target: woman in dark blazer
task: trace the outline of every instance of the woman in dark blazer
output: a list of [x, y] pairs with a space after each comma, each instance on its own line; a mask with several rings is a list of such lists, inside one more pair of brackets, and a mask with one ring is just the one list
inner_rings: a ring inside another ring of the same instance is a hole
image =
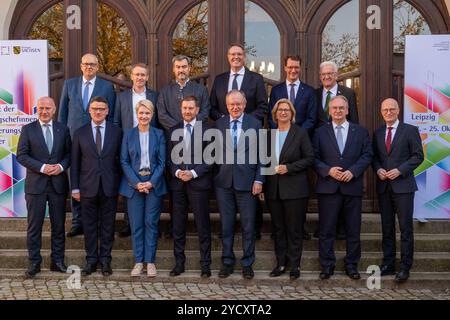
[[148, 100], [144, 100], [137, 103], [136, 110], [139, 125], [125, 133], [122, 144], [121, 153], [121, 164], [124, 172], [119, 193], [127, 198], [127, 202], [131, 229], [133, 250], [136, 264], [131, 272], [131, 276], [139, 276], [142, 272], [144, 267], [143, 263], [147, 263], [147, 275], [154, 278], [157, 274], [155, 263], [158, 235], [158, 226], [162, 204], [162, 198], [167, 192], [166, 182], [163, 174], [166, 160], [166, 144], [163, 131], [150, 126], [151, 120], [155, 111], [152, 102]]
[[303, 246], [303, 224], [305, 220], [309, 193], [309, 186], [307, 174], [308, 168], [313, 165], [314, 157], [313, 149], [306, 130], [294, 124], [296, 113], [294, 107], [289, 99], [282, 99], [277, 102], [272, 110], [272, 118], [277, 125], [277, 130], [271, 130], [269, 137], [270, 153], [272, 160], [275, 165], [273, 175], [268, 175], [265, 187], [265, 196], [271, 215], [277, 264], [274, 270], [270, 273], [270, 277], [276, 277], [285, 273], [288, 260], [291, 266], [290, 279], [295, 281], [300, 275], [300, 263]]

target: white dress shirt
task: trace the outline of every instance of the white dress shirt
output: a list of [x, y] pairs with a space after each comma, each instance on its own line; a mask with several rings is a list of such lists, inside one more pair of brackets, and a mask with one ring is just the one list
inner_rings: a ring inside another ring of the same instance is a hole
[[[242, 85], [245, 74], [245, 67], [243, 67], [236, 73], [240, 75], [236, 78], [238, 86], [238, 90], [241, 90]], [[228, 91], [229, 93], [232, 89], [232, 86], [235, 72], [234, 71], [230, 71], [230, 75], [228, 87]]]
[[[298, 78], [295, 82], [292, 82], [295, 84], [294, 89], [295, 93], [295, 97], [297, 97], [297, 95], [299, 88], [301, 82]], [[291, 83], [293, 83], [287, 80], [286, 79], [287, 95], [288, 99], [292, 98], [290, 97]]]
[[149, 147], [149, 131], [143, 132], [139, 132], [139, 136], [141, 153], [140, 166], [140, 170], [143, 169], [150, 169]]
[[138, 120], [135, 107], [136, 107], [137, 103], [141, 101], [146, 99], [146, 88], [143, 93], [136, 93], [133, 87], [132, 92], [132, 103], [133, 121], [133, 127], [136, 127], [138, 124]]
[[[102, 139], [101, 143], [102, 142], [101, 148], [103, 149], [104, 144], [105, 140], [106, 121], [107, 120], [105, 120], [98, 126], [100, 126], [100, 130]], [[91, 125], [93, 136], [93, 140], [95, 145], [96, 140], [96, 136], [97, 128], [98, 125], [91, 121]]]
[[[54, 141], [53, 126], [53, 122], [52, 120], [48, 123], [49, 127], [50, 133], [52, 137], [53, 144], [54, 146]], [[38, 120], [40, 124], [43, 135], [45, 141], [46, 133], [46, 128], [44, 125], [45, 123], [40, 120]], [[45, 164], [41, 166], [40, 171], [42, 173], [44, 173], [44, 169], [47, 164]], [[59, 164], [58, 165], [60, 168], [62, 173], [64, 170], [64, 168]]]
[[[190, 124], [191, 126], [191, 134], [193, 134], [194, 127], [196, 123], [196, 119], [194, 118], [195, 119], [190, 122], [183, 121], [184, 125], [184, 140], [190, 139], [193, 137], [187, 138], [187, 135], [189, 134], [187, 128], [187, 124]], [[198, 175], [195, 171], [196, 170], [190, 170], [193, 176], [193, 179], [195, 179], [199, 176]], [[175, 173], [175, 176], [178, 177], [178, 173], [182, 170], [178, 169]]]
[[96, 77], [90, 80], [86, 80], [83, 75], [82, 86], [82, 92], [81, 90], [82, 96], [82, 101], [84, 97], [83, 96], [86, 85], [88, 81], [90, 82], [89, 89], [89, 97], [88, 101], [90, 101], [91, 98], [93, 93], [96, 80]]
[[395, 134], [399, 124], [399, 120], [397, 119], [395, 123], [393, 125], [389, 126], [386, 124], [385, 141], [386, 142], [389, 130], [386, 128], [391, 127], [392, 127], [391, 134], [391, 145], [393, 140], [394, 140]]
[[[341, 123], [342, 128], [341, 130], [343, 138], [343, 143], [345, 149], [345, 147], [348, 135], [349, 129], [349, 123], [350, 122], [346, 121], [342, 124]], [[337, 127], [338, 125], [336, 123], [332, 122], [333, 127], [336, 139], [337, 139]]]

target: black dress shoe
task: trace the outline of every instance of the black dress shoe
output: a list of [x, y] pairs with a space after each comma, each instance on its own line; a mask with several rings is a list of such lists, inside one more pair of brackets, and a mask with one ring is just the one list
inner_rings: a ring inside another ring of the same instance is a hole
[[84, 234], [83, 229], [82, 227], [72, 227], [70, 231], [67, 233], [67, 237], [72, 238], [70, 237], [74, 237], [78, 235], [82, 235]]
[[380, 266], [381, 276], [394, 275], [396, 274], [394, 266], [384, 264]]
[[50, 269], [50, 271], [58, 272], [62, 273], [66, 273], [67, 271], [67, 266], [63, 263], [65, 262], [51, 262]]
[[125, 238], [130, 236], [131, 234], [131, 229], [129, 225], [126, 225], [125, 227], [121, 229], [118, 233], [118, 236], [121, 238]]
[[322, 270], [322, 271], [319, 276], [321, 280], [329, 279], [333, 274], [334, 276], [334, 266], [330, 266], [332, 267], [324, 267]]
[[211, 271], [209, 266], [205, 267], [202, 267], [201, 272], [201, 277], [203, 278], [207, 278], [211, 277]]
[[357, 269], [357, 267], [353, 266], [348, 266], [345, 268], [345, 272], [347, 276], [351, 279], [355, 280], [359, 280], [361, 278], [360, 274]]
[[82, 275], [85, 276], [87, 276], [91, 274], [92, 273], [97, 271], [97, 264], [93, 264], [87, 263], [84, 267], [82, 271]]
[[290, 271], [290, 280], [295, 280], [299, 278], [300, 276], [300, 272], [299, 268], [295, 268]]
[[102, 275], [104, 276], [108, 276], [112, 275], [113, 271], [112, 270], [111, 264], [109, 263], [103, 263], [102, 266]]
[[286, 271], [285, 267], [283, 266], [278, 266], [274, 268], [271, 272], [269, 276], [272, 277], [278, 277], [285, 273]]
[[400, 283], [405, 281], [408, 280], [410, 273], [409, 275], [409, 270], [405, 269], [401, 269], [396, 275], [395, 277], [395, 281]]
[[226, 278], [232, 274], [233, 274], [234, 270], [234, 267], [231, 265], [223, 265], [218, 274], [219, 278]]
[[185, 272], [185, 270], [184, 266], [180, 265], [176, 265], [170, 272], [169, 274], [171, 277], [178, 276], [183, 273]]
[[251, 266], [247, 266], [249, 267], [243, 267], [242, 270], [243, 278], [248, 280], [253, 279], [254, 275], [254, 272]]
[[29, 267], [25, 273], [26, 277], [28, 278], [32, 278], [38, 273], [41, 271], [40, 266], [40, 264], [30, 264]]

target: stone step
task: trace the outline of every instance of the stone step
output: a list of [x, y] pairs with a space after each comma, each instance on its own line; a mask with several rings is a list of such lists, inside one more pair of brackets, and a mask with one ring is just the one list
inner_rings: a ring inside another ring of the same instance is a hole
[[[275, 278], [270, 278], [267, 271], [255, 271], [255, 277], [251, 280], [244, 280], [239, 272], [236, 272], [226, 279], [217, 278], [218, 270], [212, 270], [212, 277], [205, 279], [199, 278], [199, 270], [192, 271], [188, 271], [177, 277], [169, 277], [169, 269], [158, 269], [158, 273], [156, 278], [149, 278], [144, 275], [140, 277], [130, 277], [130, 269], [114, 269], [112, 275], [106, 278], [101, 275], [100, 272], [94, 273], [88, 277], [82, 277], [81, 282], [81, 286], [86, 281], [106, 281], [110, 284], [115, 282], [120, 283], [148, 282], [169, 283], [187, 283], [213, 285], [234, 285], [257, 286], [280, 286], [306, 288], [310, 289], [317, 288], [359, 288], [368, 290], [367, 285], [368, 274], [361, 272], [361, 279], [356, 281], [348, 278], [343, 272], [337, 271], [334, 276], [325, 281], [319, 280], [319, 272], [311, 271], [301, 271], [301, 277], [295, 281], [290, 281], [288, 274]], [[433, 273], [423, 272], [411, 272], [409, 280], [407, 282], [399, 284], [394, 281], [394, 276], [381, 277], [380, 289], [410, 290], [417, 289], [421, 290], [428, 288], [435, 290], [447, 290], [450, 286], [450, 272]], [[47, 271], [49, 269], [43, 269], [34, 279], [37, 281], [53, 281], [57, 282], [67, 280], [70, 275]], [[24, 269], [0, 269], [0, 279], [12, 279], [25, 282]]]
[[[450, 269], [450, 254], [447, 252], [436, 252], [430, 253], [416, 252], [414, 259], [414, 265], [412, 271], [417, 272], [448, 272]], [[0, 250], [0, 266], [5, 269], [15, 268], [25, 269], [28, 265], [27, 250]], [[134, 264], [134, 258], [131, 250], [115, 250], [113, 253], [112, 267], [118, 269], [131, 269]], [[275, 266], [275, 258], [272, 251], [258, 251], [256, 254], [256, 260], [253, 266], [255, 270], [262, 270], [269, 271]], [[302, 256], [301, 269], [305, 271], [319, 271], [320, 267], [318, 257], [318, 252], [314, 251], [304, 251]], [[175, 265], [172, 250], [159, 250], [157, 253], [157, 259], [156, 263], [158, 268], [169, 270]], [[382, 254], [379, 252], [363, 252], [359, 267], [360, 270], [366, 270], [368, 266], [381, 264], [382, 258]], [[81, 250], [66, 250], [66, 264], [73, 265], [83, 266], [85, 262], [85, 253]], [[186, 265], [186, 270], [200, 270], [199, 255], [198, 251], [186, 251], [187, 260]], [[213, 258], [212, 269], [219, 269], [221, 265], [221, 252], [213, 250], [212, 255]], [[344, 267], [343, 259], [345, 252], [336, 251], [337, 263], [336, 267], [338, 271], [342, 271]], [[50, 250], [42, 250], [41, 253], [44, 259], [43, 268], [48, 268], [50, 263]], [[236, 250], [237, 258], [236, 266], [238, 268], [241, 252]]]
[[[414, 246], [416, 252], [450, 252], [450, 234], [420, 234], [415, 234], [415, 242]], [[17, 232], [13, 231], [3, 231], [0, 235], [0, 249], [26, 249], [26, 231]], [[381, 251], [381, 234], [361, 234], [361, 241], [362, 251], [369, 252]], [[256, 242], [256, 250], [269, 251], [274, 250], [273, 240], [270, 238], [270, 234], [263, 234], [261, 239]], [[83, 236], [77, 236], [76, 238], [66, 238], [66, 249], [84, 249], [84, 240]], [[131, 249], [131, 238], [122, 238], [116, 237], [114, 244], [114, 250], [127, 250]], [[188, 234], [186, 238], [186, 250], [198, 250], [199, 246], [199, 241], [196, 234]], [[173, 239], [168, 239], [164, 237], [158, 240], [158, 250], [173, 250]], [[309, 251], [318, 251], [319, 247], [317, 237], [303, 242], [304, 250]], [[50, 232], [43, 232], [42, 239], [42, 249], [50, 249]], [[212, 250], [222, 250], [221, 240], [218, 236], [213, 234], [212, 239]], [[334, 248], [339, 251], [345, 251], [346, 246], [346, 242], [342, 240], [337, 240]], [[242, 238], [240, 234], [235, 235], [235, 250], [241, 250], [242, 246]], [[398, 234], [397, 247], [400, 248], [399, 236]]]
[[[414, 232], [417, 234], [450, 234], [450, 220], [429, 220], [425, 223], [414, 220]], [[364, 213], [362, 217], [361, 233], [381, 233], [381, 219], [379, 214]], [[27, 227], [27, 219], [23, 218], [0, 218], [0, 232], [7, 231], [26, 231]], [[308, 213], [305, 225], [306, 231], [312, 233], [318, 228], [318, 213]], [[211, 213], [212, 230], [215, 234], [220, 231], [220, 217], [219, 213]], [[270, 233], [272, 229], [270, 219], [270, 214], [264, 213], [263, 220], [262, 233]], [[196, 229], [193, 214], [190, 212], [187, 224], [187, 233], [195, 233]], [[161, 229], [164, 230], [169, 220], [169, 213], [161, 213]], [[116, 220], [116, 230], [119, 230], [124, 225], [123, 218], [123, 213], [118, 213]], [[70, 230], [71, 224], [71, 215], [69, 212], [66, 219], [66, 230]], [[44, 223], [43, 230], [50, 231], [50, 223], [47, 218]], [[238, 231], [240, 227], [240, 222], [238, 217], [236, 225]], [[399, 229], [397, 224], [397, 231]]]

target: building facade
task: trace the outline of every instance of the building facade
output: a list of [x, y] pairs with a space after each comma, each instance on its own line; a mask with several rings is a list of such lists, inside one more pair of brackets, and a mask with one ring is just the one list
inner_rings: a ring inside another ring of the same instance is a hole
[[[102, 66], [102, 76], [121, 85], [129, 86], [130, 82], [119, 82], [119, 74], [126, 75], [126, 70], [132, 63], [145, 62], [151, 67], [150, 86], [158, 90], [172, 80], [171, 59], [174, 54], [185, 53], [194, 59], [196, 79], [210, 86], [215, 76], [227, 70], [226, 49], [230, 43], [244, 43], [248, 50], [248, 67], [264, 75], [268, 87], [284, 79], [283, 57], [288, 54], [299, 54], [303, 58], [302, 69], [302, 80], [315, 87], [319, 86], [319, 65], [321, 61], [332, 59], [339, 64], [341, 82], [357, 91], [360, 122], [372, 132], [382, 121], [378, 111], [382, 100], [390, 96], [403, 101], [404, 51], [405, 34], [450, 34], [450, 0], [214, 0], [41, 0], [3, 0], [0, 4], [0, 36], [4, 39], [48, 39], [50, 44], [50, 94], [58, 101], [64, 79], [79, 75], [80, 58], [84, 53], [91, 52], [100, 55]], [[375, 192], [372, 173], [367, 172], [365, 211], [376, 210]]]

